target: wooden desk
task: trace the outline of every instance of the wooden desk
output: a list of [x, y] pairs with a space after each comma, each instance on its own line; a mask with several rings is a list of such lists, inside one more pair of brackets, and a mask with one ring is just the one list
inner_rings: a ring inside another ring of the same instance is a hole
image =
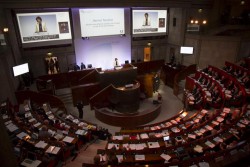
[[175, 67], [168, 65], [170, 64], [165, 64], [162, 68], [161, 72], [161, 76], [160, 76], [164, 83], [172, 88], [174, 87], [174, 80], [176, 75], [186, 67], [184, 66], [182, 66], [182, 65], [178, 67], [175, 66]]
[[114, 88], [112, 92], [112, 96], [110, 97], [110, 101], [117, 111], [123, 113], [130, 113], [137, 112], [138, 108], [139, 110], [140, 102], [140, 83], [138, 82], [136, 82], [132, 84], [131, 83], [131, 87], [126, 87], [126, 85], [121, 87]]

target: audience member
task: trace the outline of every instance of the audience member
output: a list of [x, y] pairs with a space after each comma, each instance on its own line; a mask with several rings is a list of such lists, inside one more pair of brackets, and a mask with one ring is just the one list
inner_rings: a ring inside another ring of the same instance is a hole
[[48, 131], [47, 126], [43, 125], [40, 131], [39, 132], [38, 137], [41, 139], [48, 139], [52, 136], [51, 135]]

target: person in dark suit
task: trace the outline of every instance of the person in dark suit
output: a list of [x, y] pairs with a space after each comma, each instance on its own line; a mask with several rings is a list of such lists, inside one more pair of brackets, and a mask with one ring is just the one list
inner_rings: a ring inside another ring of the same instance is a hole
[[81, 118], [82, 120], [83, 116], [83, 109], [84, 105], [83, 105], [82, 101], [81, 101], [77, 103], [76, 106], [78, 110], [79, 114], [79, 118]]
[[86, 68], [85, 64], [81, 63], [81, 70], [86, 69]]

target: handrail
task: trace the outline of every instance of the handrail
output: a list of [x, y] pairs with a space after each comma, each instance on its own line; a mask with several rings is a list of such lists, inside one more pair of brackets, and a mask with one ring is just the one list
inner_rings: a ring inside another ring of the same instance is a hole
[[[107, 95], [109, 91], [110, 92], [114, 87], [111, 83], [110, 85], [106, 87], [97, 93], [89, 99], [90, 107], [92, 111], [94, 109], [94, 105], [101, 102], [103, 99], [98, 99], [98, 97], [104, 97], [100, 95], [107, 93]], [[107, 98], [106, 100], [108, 100]]]

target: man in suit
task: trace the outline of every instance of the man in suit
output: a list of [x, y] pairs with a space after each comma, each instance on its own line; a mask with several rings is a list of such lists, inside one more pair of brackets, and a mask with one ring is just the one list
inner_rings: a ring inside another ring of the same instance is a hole
[[82, 102], [81, 101], [77, 103], [76, 106], [78, 110], [79, 114], [79, 118], [81, 118], [82, 120], [83, 116], [83, 106], [84, 106]]
[[81, 63], [81, 70], [86, 69], [86, 68], [85, 64]]
[[150, 26], [151, 24], [151, 20], [148, 13], [145, 13], [144, 15], [143, 26]]
[[114, 67], [119, 67], [120, 65], [118, 59], [119, 58], [115, 58], [114, 65]]
[[35, 33], [43, 32], [47, 32], [47, 30], [46, 23], [41, 20], [43, 19], [39, 16], [36, 17], [37, 24], [36, 22]]

